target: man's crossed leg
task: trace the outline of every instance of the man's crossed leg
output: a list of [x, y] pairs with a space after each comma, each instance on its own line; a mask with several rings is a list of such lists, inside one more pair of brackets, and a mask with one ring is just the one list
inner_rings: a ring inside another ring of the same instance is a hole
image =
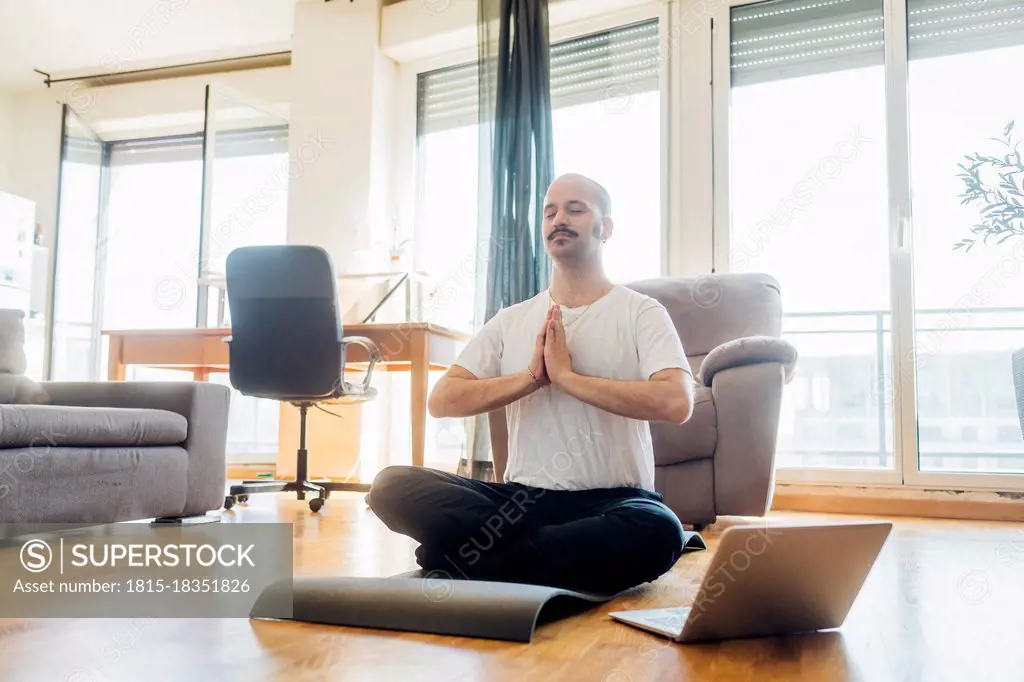
[[634, 488], [618, 488], [572, 491], [550, 490], [513, 483], [489, 483], [420, 467], [391, 466], [378, 473], [366, 501], [386, 526], [421, 543], [415, 554], [419, 565], [426, 571], [442, 571], [454, 578], [515, 582], [605, 593], [618, 592], [657, 578], [669, 570], [683, 553], [684, 531], [676, 515], [662, 503], [658, 494]]

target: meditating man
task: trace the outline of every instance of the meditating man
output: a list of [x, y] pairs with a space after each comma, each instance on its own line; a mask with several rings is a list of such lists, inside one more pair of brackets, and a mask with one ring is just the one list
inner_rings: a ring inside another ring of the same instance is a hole
[[650, 421], [682, 423], [692, 415], [693, 381], [681, 342], [665, 308], [654, 299], [611, 282], [603, 270], [602, 248], [613, 233], [609, 194], [599, 184], [584, 176], [562, 175], [547, 190], [543, 211], [543, 240], [554, 264], [551, 287], [530, 299], [502, 309], [483, 326], [431, 392], [428, 409], [435, 418], [489, 414], [497, 482], [485, 482], [426, 468], [393, 466], [383, 469], [374, 480], [366, 502], [389, 529], [417, 540], [416, 558], [425, 575], [518, 582], [606, 593], [617, 592], [656, 579], [670, 569], [684, 550], [683, 526], [655, 490]]

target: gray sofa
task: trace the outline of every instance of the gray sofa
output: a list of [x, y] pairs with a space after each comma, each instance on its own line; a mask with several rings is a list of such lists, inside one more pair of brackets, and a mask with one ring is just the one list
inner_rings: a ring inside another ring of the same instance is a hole
[[226, 478], [226, 447], [230, 391], [226, 386], [202, 382], [42, 382], [49, 399], [45, 404], [0, 404], [0, 523], [103, 523], [200, 514], [219, 509], [223, 504]]
[[696, 277], [662, 278], [630, 283], [628, 287], [658, 299], [668, 310], [683, 343], [696, 381], [695, 402], [692, 418], [681, 425], [651, 422], [656, 472], [656, 488], [684, 523], [699, 525], [714, 522], [718, 516], [763, 516], [770, 508], [774, 488], [776, 443], [784, 384], [791, 379], [797, 359], [796, 348], [781, 338], [782, 306], [779, 282], [767, 275], [742, 273]]

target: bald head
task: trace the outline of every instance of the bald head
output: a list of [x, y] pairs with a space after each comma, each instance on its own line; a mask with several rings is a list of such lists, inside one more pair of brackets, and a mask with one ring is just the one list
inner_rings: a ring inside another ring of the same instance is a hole
[[559, 189], [563, 188], [585, 192], [593, 206], [600, 212], [602, 218], [611, 216], [611, 201], [609, 193], [601, 184], [586, 176], [574, 173], [568, 173], [560, 176], [553, 181], [549, 187], [549, 193], [554, 188]]
[[610, 216], [611, 204], [608, 192], [595, 180], [579, 174], [571, 173], [560, 176], [549, 185], [544, 202], [542, 230], [547, 249], [553, 260], [561, 267], [601, 267], [601, 247], [612, 235], [614, 224]]

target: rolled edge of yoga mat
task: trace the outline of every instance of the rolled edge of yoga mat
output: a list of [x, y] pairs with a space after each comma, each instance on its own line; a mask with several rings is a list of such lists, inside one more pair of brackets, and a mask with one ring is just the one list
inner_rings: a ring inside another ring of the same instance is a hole
[[[428, 577], [420, 578], [305, 577], [271, 586], [255, 602], [249, 617], [257, 619], [288, 620], [355, 627], [530, 642], [542, 610], [550, 601], [563, 612], [580, 610], [585, 605], [607, 601], [618, 595], [590, 595], [542, 586], [499, 582], [441, 579]], [[579, 608], [567, 608], [567, 601], [574, 601]]]
[[702, 551], [707, 549], [707, 544], [703, 537], [698, 532], [683, 530], [684, 542], [682, 553], [687, 553], [695, 551]]

